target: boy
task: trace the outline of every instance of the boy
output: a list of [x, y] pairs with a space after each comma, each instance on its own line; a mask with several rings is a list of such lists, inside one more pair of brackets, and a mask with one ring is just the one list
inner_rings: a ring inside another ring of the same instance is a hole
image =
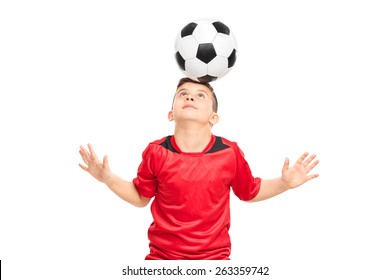
[[303, 154], [292, 167], [289, 167], [289, 161], [286, 157], [282, 170], [282, 176], [271, 180], [263, 180], [257, 177], [253, 177], [250, 168], [237, 144], [221, 137], [214, 136], [211, 132], [212, 126], [218, 122], [218, 102], [212, 87], [206, 83], [199, 83], [184, 77], [179, 82], [171, 110], [168, 115], [168, 119], [175, 122], [174, 134], [150, 143], [143, 153], [137, 176], [132, 182], [127, 182], [111, 172], [106, 155], [101, 163], [90, 144], [88, 144], [89, 151], [81, 146], [80, 153], [85, 164], [80, 167], [105, 184], [122, 199], [138, 207], [145, 207], [154, 196], [151, 208], [153, 220], [148, 232], [150, 252], [145, 259], [149, 260], [168, 259], [212, 259], [216, 260], [229, 259], [231, 246], [229, 234], [230, 220], [229, 195], [231, 187], [235, 195], [242, 200], [253, 202], [270, 198], [287, 190], [295, 188], [318, 176], [318, 174], [308, 174], [318, 163], [314, 155]]

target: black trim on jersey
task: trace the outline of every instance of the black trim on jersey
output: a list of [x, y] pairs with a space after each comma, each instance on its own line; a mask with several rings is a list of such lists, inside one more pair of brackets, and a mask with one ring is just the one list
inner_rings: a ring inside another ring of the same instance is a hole
[[206, 154], [211, 153], [217, 152], [221, 150], [223, 150], [227, 148], [229, 148], [230, 147], [222, 142], [222, 138], [218, 136], [216, 136], [216, 138], [215, 142], [211, 148], [206, 152]]
[[[225, 149], [230, 147], [222, 142], [222, 138], [218, 136], [216, 136], [216, 139], [213, 145], [205, 154], [217, 152]], [[179, 153], [179, 151], [178, 151], [172, 146], [171, 141], [172, 136], [170, 135], [171, 136], [167, 136], [165, 140], [161, 143], [159, 144], [170, 151], [175, 153]]]
[[160, 144], [160, 145], [169, 150], [172, 152], [177, 153], [179, 153], [179, 151], [178, 151], [172, 146], [171, 141], [172, 136], [170, 135], [171, 136], [167, 136], [165, 140], [161, 143]]

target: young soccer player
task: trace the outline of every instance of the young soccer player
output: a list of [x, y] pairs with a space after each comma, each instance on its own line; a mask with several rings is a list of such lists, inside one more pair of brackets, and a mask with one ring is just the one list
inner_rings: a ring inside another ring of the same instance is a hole
[[175, 122], [174, 134], [150, 143], [144, 150], [136, 178], [129, 182], [112, 173], [105, 155], [102, 163], [89, 143], [87, 149], [81, 146], [80, 153], [85, 165], [80, 164], [81, 168], [106, 185], [121, 198], [137, 207], [145, 207], [154, 198], [151, 207], [153, 220], [148, 232], [150, 252], [145, 259], [151, 260], [166, 259], [212, 259], [216, 260], [229, 259], [231, 251], [231, 244], [229, 235], [230, 221], [229, 197], [231, 188], [235, 195], [244, 201], [255, 202], [270, 198], [287, 190], [295, 188], [319, 175], [309, 173], [318, 163], [316, 156], [305, 153], [291, 167], [286, 157], [280, 178], [265, 180], [253, 176], [249, 166], [237, 144], [222, 137], [216, 136], [211, 133], [212, 126], [218, 122], [218, 102], [212, 87], [208, 84], [196, 82], [184, 77], [179, 81], [171, 110], [168, 115], [169, 120]]

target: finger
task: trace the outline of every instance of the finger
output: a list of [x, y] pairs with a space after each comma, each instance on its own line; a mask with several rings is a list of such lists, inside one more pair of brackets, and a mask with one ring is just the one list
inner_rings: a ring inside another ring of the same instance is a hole
[[88, 144], [88, 146], [91, 156], [92, 160], [97, 160], [98, 158], [91, 144]]
[[313, 175], [308, 175], [307, 177], [307, 181], [311, 180], [318, 177], [320, 175], [318, 174], [311, 174]]
[[81, 146], [80, 147], [80, 151], [79, 151], [84, 160], [84, 162], [88, 164], [90, 161], [91, 163], [91, 156], [89, 152], [85, 147]]
[[80, 148], [80, 152], [82, 152], [84, 154], [89, 156], [89, 152], [85, 149], [87, 148], [84, 148], [81, 144]]
[[103, 168], [105, 169], [109, 169], [108, 158], [108, 157], [106, 154], [103, 159]]
[[85, 164], [89, 165], [90, 163], [90, 159], [89, 155], [81, 150], [79, 152]]
[[317, 165], [319, 162], [319, 160], [317, 160], [311, 164], [307, 167], [306, 168], [306, 172], [309, 173], [316, 165], [317, 167]]
[[282, 172], [285, 172], [289, 167], [289, 158], [286, 157], [284, 163], [282, 170]]
[[308, 155], [310, 153], [306, 152], [300, 156], [296, 163], [301, 165], [302, 163]]
[[83, 169], [83, 170], [88, 172], [88, 168], [85, 166], [81, 164], [78, 165]]
[[305, 160], [304, 161], [302, 164], [302, 166], [306, 167], [305, 168], [313, 161], [316, 156], [314, 153], [313, 155], [312, 155], [308, 158]]

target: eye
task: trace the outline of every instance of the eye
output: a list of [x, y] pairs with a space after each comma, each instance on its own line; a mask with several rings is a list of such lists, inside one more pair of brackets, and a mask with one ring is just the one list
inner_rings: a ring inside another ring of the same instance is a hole
[[187, 92], [183, 92], [185, 91], [179, 93], [180, 98], [181, 97], [188, 95]]
[[205, 94], [203, 93], [198, 93], [197, 96], [199, 98], [205, 98]]

